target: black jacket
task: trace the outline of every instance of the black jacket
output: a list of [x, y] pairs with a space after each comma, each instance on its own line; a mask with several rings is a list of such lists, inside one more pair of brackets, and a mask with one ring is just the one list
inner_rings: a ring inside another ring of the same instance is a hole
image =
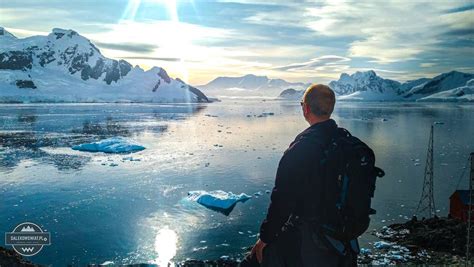
[[270, 243], [274, 241], [280, 233], [282, 227], [291, 215], [295, 215], [303, 217], [308, 216], [315, 216], [315, 213], [323, 204], [320, 199], [322, 193], [321, 188], [318, 184], [319, 178], [318, 172], [319, 163], [323, 154], [323, 148], [335, 134], [337, 129], [337, 125], [334, 120], [330, 119], [323, 122], [317, 123], [311, 126], [298, 135], [285, 152], [279, 163], [274, 186], [271, 196], [271, 202], [268, 209], [267, 215], [260, 228], [260, 239], [266, 243]]

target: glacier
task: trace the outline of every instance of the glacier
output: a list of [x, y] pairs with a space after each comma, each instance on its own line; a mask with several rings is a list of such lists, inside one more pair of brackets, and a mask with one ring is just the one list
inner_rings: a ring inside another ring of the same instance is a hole
[[71, 148], [74, 150], [89, 152], [93, 152], [116, 153], [132, 153], [144, 150], [144, 147], [133, 142], [132, 141], [122, 137], [113, 137], [109, 138], [95, 142], [76, 145]]
[[[474, 74], [453, 71], [441, 74], [432, 78], [423, 78], [407, 81], [403, 83], [378, 76], [373, 70], [364, 72], [356, 72], [350, 75], [346, 73], [342, 73], [339, 79], [328, 84], [334, 91], [338, 101], [409, 101], [432, 102], [436, 101], [455, 102], [474, 102], [472, 90], [472, 80], [474, 80]], [[301, 100], [305, 90], [297, 90], [292, 88], [288, 88], [280, 93], [279, 98], [290, 100]]]
[[194, 201], [209, 209], [222, 213], [225, 215], [229, 215], [232, 211], [238, 202], [245, 202], [252, 197], [244, 193], [237, 195], [231, 192], [227, 192], [220, 190], [211, 191], [209, 192], [200, 190], [202, 191], [192, 191], [188, 192], [188, 200]]
[[106, 58], [91, 41], [72, 30], [54, 29], [48, 36], [35, 36], [24, 38], [18, 38], [0, 26], [0, 102], [14, 103], [29, 102], [158, 102], [162, 103], [177, 102], [186, 103], [209, 102], [208, 98], [198, 89], [187, 84], [178, 78], [172, 79], [163, 68], [153, 67], [147, 71], [138, 66], [134, 67], [125, 60], [117, 60]]
[[474, 79], [467, 82], [464, 86], [436, 93], [422, 98], [416, 101], [423, 102], [474, 102]]

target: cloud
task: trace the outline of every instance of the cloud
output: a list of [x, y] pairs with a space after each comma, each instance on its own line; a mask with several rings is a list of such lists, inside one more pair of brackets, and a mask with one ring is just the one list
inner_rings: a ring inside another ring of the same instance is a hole
[[179, 58], [173, 58], [155, 57], [142, 57], [134, 56], [136, 57], [130, 56], [132, 57], [122, 57], [122, 59], [126, 59], [143, 60], [148, 60], [165, 61], [174, 62], [181, 61], [181, 59]]
[[97, 41], [93, 43], [98, 46], [100, 48], [104, 48], [114, 50], [142, 53], [150, 53], [154, 51], [158, 46], [151, 44], [141, 43], [143, 44], [137, 43], [109, 43], [99, 42]]
[[436, 63], [432, 62], [427, 62], [425, 63], [420, 63], [420, 67], [425, 68], [427, 68], [432, 67], [437, 65]]
[[325, 55], [327, 56], [323, 56], [315, 58], [314, 58], [306, 62], [298, 63], [294, 63], [287, 65], [274, 68], [275, 70], [286, 71], [310, 70], [313, 70], [319, 67], [335, 65], [339, 66], [341, 63], [350, 61], [350, 58], [343, 57], [334, 55]]
[[[37, 34], [47, 34], [54, 27], [74, 29], [98, 45], [105, 56], [113, 58], [125, 58], [146, 68], [158, 63], [171, 74], [184, 78], [187, 74], [196, 83], [202, 83], [221, 75], [235, 76], [250, 73], [295, 81], [311, 81], [337, 78], [341, 72], [350, 72], [361, 69], [384, 69], [386, 74], [402, 78], [414, 75], [423, 76], [428, 74], [462, 68], [473, 69], [472, 50], [474, 43], [474, 6], [466, 0], [438, 1], [403, 1], [398, 0], [376, 1], [364, 1], [284, 0], [272, 1], [256, 0], [177, 1], [179, 21], [172, 21], [161, 0], [141, 0], [142, 5], [137, 8], [134, 21], [124, 20], [129, 0], [108, 0], [98, 1], [93, 5], [88, 1], [76, 1], [58, 0], [51, 1], [18, 0], [5, 2], [0, 9], [0, 23], [19, 38]], [[438, 64], [428, 67], [432, 61]]]
[[[474, 26], [474, 5], [466, 5], [461, 1], [410, 2], [390, 1], [385, 1], [383, 6], [378, 2], [356, 1], [302, 1], [301, 5], [291, 5], [285, 8], [268, 11], [262, 11], [243, 19], [248, 23], [275, 28], [289, 26], [309, 29], [313, 31], [311, 38], [317, 42], [329, 37], [343, 37], [349, 40], [345, 56], [352, 57], [368, 58], [372, 63], [383, 64], [416, 60], [423, 54], [438, 49], [442, 40], [444, 45], [450, 44], [455, 47], [472, 45], [465, 40], [461, 41], [454, 38], [445, 38], [446, 31], [459, 38], [459, 34], [470, 34]], [[469, 38], [472, 40], [472, 33]]]
[[23, 29], [13, 28], [6, 27], [7, 31], [8, 31], [17, 37], [22, 38], [31, 36], [36, 35], [47, 35], [50, 33], [41, 31], [35, 31]]
[[473, 10], [474, 8], [474, 4], [468, 4], [468, 5], [452, 8], [447, 10], [446, 13], [452, 13], [463, 12], [469, 10]]

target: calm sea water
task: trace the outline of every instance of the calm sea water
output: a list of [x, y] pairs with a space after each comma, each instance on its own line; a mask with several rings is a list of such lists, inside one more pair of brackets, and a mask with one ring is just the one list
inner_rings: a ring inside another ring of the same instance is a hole
[[[25, 221], [36, 223], [52, 234], [52, 244], [30, 259], [36, 262], [58, 266], [73, 264], [102, 263], [109, 260], [116, 263], [163, 262], [168, 260], [201, 259], [215, 259], [224, 255], [237, 256], [255, 241], [259, 225], [265, 214], [269, 199], [265, 191], [271, 189], [278, 162], [283, 152], [296, 135], [307, 127], [301, 113], [299, 103], [255, 100], [225, 100], [218, 103], [199, 105], [113, 104], [0, 105], [0, 233], [10, 231], [18, 224]], [[448, 215], [448, 197], [457, 188], [466, 187], [468, 171], [464, 169], [470, 152], [474, 151], [474, 105], [441, 104], [365, 103], [338, 103], [334, 117], [337, 122], [368, 143], [376, 151], [377, 165], [385, 169], [387, 176], [378, 181], [373, 207], [379, 212], [373, 217], [371, 229], [411, 217], [420, 197], [424, 166], [431, 122], [442, 121], [445, 125], [435, 125], [435, 191], [436, 207], [441, 215]], [[185, 200], [188, 190], [223, 190], [254, 195], [247, 203], [239, 203], [230, 215], [226, 216]], [[72, 151], [70, 145], [106, 138], [111, 136], [126, 136], [144, 145], [148, 149], [131, 155], [135, 161], [130, 160], [128, 155], [112, 155]], [[374, 237], [367, 233], [360, 239], [363, 246], [370, 247]], [[264, 112], [274, 112], [273, 116], [257, 117]], [[458, 179], [464, 171], [464, 180]]]

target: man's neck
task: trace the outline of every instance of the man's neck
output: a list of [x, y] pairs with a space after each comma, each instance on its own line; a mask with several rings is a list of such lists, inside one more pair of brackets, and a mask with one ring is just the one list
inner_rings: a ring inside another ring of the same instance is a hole
[[313, 117], [308, 121], [310, 125], [311, 126], [312, 126], [318, 123], [320, 123], [326, 121], [330, 119], [329, 117], [323, 117], [325, 118], [319, 117]]

